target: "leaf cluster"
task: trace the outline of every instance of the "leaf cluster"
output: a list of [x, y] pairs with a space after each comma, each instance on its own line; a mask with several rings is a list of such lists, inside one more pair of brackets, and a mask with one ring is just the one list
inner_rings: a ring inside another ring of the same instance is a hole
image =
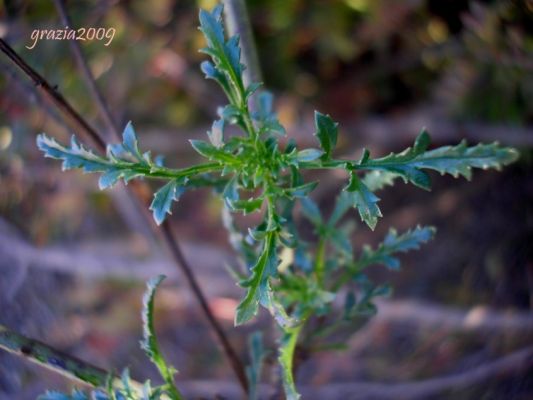
[[56, 391], [49, 391], [38, 397], [38, 400], [158, 400], [163, 399], [180, 400], [184, 399], [175, 384], [174, 376], [178, 371], [167, 364], [159, 348], [154, 327], [154, 298], [156, 290], [165, 277], [161, 275], [147, 281], [147, 289], [143, 297], [142, 321], [143, 327], [143, 338], [140, 344], [151, 362], [157, 367], [165, 383], [159, 386], [153, 386], [150, 381], [146, 381], [143, 385], [131, 380], [128, 367], [124, 370], [119, 378], [108, 376], [106, 388], [97, 388], [88, 394], [75, 388], [70, 395]]
[[[390, 287], [371, 283], [363, 271], [371, 265], [381, 264], [396, 271], [399, 267], [398, 253], [416, 249], [434, 235], [433, 227], [419, 227], [401, 234], [392, 229], [376, 249], [366, 247], [357, 255], [349, 239], [356, 222], [345, 217], [353, 207], [367, 226], [374, 230], [382, 214], [376, 192], [400, 179], [426, 190], [432, 185], [428, 171], [470, 179], [474, 168], [501, 168], [517, 159], [517, 151], [494, 143], [470, 146], [464, 141], [457, 145], [430, 149], [430, 135], [423, 129], [412, 146], [400, 152], [373, 158], [365, 148], [359, 160], [334, 158], [338, 135], [338, 124], [328, 115], [315, 112], [316, 148], [299, 149], [294, 140], [285, 140], [286, 133], [273, 110], [273, 97], [256, 83], [246, 86], [242, 77], [244, 68], [240, 61], [239, 36], [226, 39], [222, 22], [223, 6], [217, 6], [211, 12], [200, 10], [200, 28], [208, 45], [201, 51], [211, 58], [200, 66], [206, 77], [216, 82], [226, 94], [229, 103], [218, 110], [218, 117], [207, 134], [207, 140], [191, 140], [192, 147], [206, 161], [188, 168], [174, 169], [165, 167], [158, 156], [152, 160], [150, 152], [141, 152], [131, 123], [125, 127], [122, 144], [109, 146], [106, 156], [96, 154], [72, 139], [70, 146], [64, 146], [43, 134], [38, 136], [37, 143], [46, 156], [62, 160], [64, 169], [80, 168], [84, 171], [101, 173], [99, 184], [102, 189], [110, 187], [121, 179], [126, 183], [135, 178], [156, 179], [165, 182], [155, 193], [150, 208], [158, 225], [171, 213], [172, 204], [187, 190], [199, 187], [213, 187], [224, 203], [225, 224], [230, 234], [230, 240], [241, 257], [243, 269], [234, 273], [245, 294], [236, 311], [235, 325], [249, 322], [257, 313], [260, 305], [269, 311], [283, 332], [280, 344], [280, 357], [287, 398], [298, 398], [292, 375], [292, 362], [298, 338], [306, 321], [315, 316], [332, 318], [339, 323], [376, 312], [373, 298], [389, 294]], [[309, 195], [319, 183], [304, 181], [303, 170], [339, 169], [345, 172], [347, 180], [328, 219]], [[173, 371], [167, 369], [157, 347], [150, 322], [152, 296], [145, 298], [146, 312], [144, 349], [158, 367], [168, 386], [172, 386]], [[257, 225], [243, 231], [232, 221], [234, 214], [260, 213], [261, 217]], [[298, 210], [313, 226], [317, 244], [308, 243], [299, 236], [301, 226]], [[341, 289], [348, 292], [343, 313], [337, 313], [332, 305]], [[259, 369], [257, 356], [249, 375], [251, 381], [257, 382]], [[226, 127], [235, 125], [242, 134], [226, 137]], [[256, 96], [257, 110], [251, 110], [248, 105], [251, 96]], [[152, 290], [159, 282], [153, 281]]]

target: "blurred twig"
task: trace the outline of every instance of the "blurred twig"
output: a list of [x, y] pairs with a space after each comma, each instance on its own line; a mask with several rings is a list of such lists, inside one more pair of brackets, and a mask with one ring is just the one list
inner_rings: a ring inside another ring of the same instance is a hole
[[[242, 61], [246, 68], [243, 73], [244, 81], [245, 85], [262, 82], [262, 75], [252, 30], [245, 2], [244, 0], [222, 0], [225, 7], [225, 14], [228, 31], [229, 36], [239, 35], [240, 45], [242, 53], [241, 56]], [[255, 96], [251, 96], [249, 106], [253, 112], [257, 107], [255, 103]]]
[[412, 400], [433, 398], [442, 392], [459, 390], [473, 387], [491, 379], [525, 371], [533, 366], [533, 347], [528, 347], [496, 360], [460, 373], [419, 381], [391, 384], [367, 383], [358, 382], [333, 384], [315, 388], [308, 388], [301, 390], [304, 397], [307, 393], [311, 398], [322, 399], [406, 399]]
[[[218, 339], [237, 377], [242, 388], [246, 393], [248, 385], [244, 368], [241, 361], [222, 328], [214, 316], [190, 266], [184, 256], [167, 220], [158, 231], [162, 234], [163, 238], [169, 249], [174, 260], [179, 267], [186, 278], [194, 295], [198, 301], [204, 314], [208, 321], [211, 328]], [[32, 68], [2, 39], [0, 39], [0, 50], [22, 70], [27, 75], [31, 78], [35, 85], [42, 88], [44, 92], [52, 98], [57, 106], [74, 120], [82, 129], [83, 133], [90, 137], [101, 151], [106, 151], [106, 143], [102, 138], [76, 110], [68, 103], [66, 99], [39, 74]], [[142, 182], [134, 186], [138, 189], [135, 193], [143, 200], [143, 196], [141, 190], [143, 183]], [[145, 215], [146, 223], [155, 226], [145, 209], [142, 215]]]
[[244, 74], [245, 85], [248, 85], [254, 82], [262, 82], [262, 75], [250, 22], [245, 2], [244, 0], [223, 0], [225, 8], [225, 13], [229, 36], [239, 35], [240, 41], [240, 45], [242, 53], [241, 58], [243, 63], [246, 67]]
[[[105, 99], [102, 95], [96, 84], [95, 80], [84, 56], [78, 41], [74, 40], [68, 40], [71, 50], [71, 51], [81, 72], [81, 74], [99, 112], [107, 128], [108, 132], [111, 132], [114, 136], [120, 140], [120, 134], [117, 126], [112, 116], [109, 108]], [[59, 14], [62, 22], [66, 26], [75, 29], [74, 25], [68, 14], [63, 0], [54, 0], [54, 3]], [[110, 140], [111, 138], [109, 134], [107, 134], [105, 139]]]
[[[104, 97], [98, 88], [96, 82], [78, 41], [74, 40], [69, 40], [69, 44], [77, 65], [80, 70], [83, 79], [107, 129], [104, 132], [108, 143], [113, 137], [120, 142], [121, 136], [117, 125], [112, 116], [108, 105]], [[154, 242], [153, 233], [142, 219], [142, 213], [141, 206], [135, 196], [131, 196], [131, 191], [127, 188], [121, 187], [118, 191], [114, 191], [112, 195], [114, 200], [114, 204], [131, 229], [141, 233], [150, 241]], [[65, 4], [63, 0], [54, 0], [56, 8], [64, 25], [74, 29], [75, 27], [67, 12]]]

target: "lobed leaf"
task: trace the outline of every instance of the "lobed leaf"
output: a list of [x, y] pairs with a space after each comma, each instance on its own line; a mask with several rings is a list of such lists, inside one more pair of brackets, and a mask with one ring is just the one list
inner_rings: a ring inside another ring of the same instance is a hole
[[[142, 321], [143, 323], [143, 338], [140, 343], [142, 348], [152, 362], [158, 369], [166, 384], [165, 389], [174, 400], [179, 400], [183, 398], [175, 385], [174, 380], [174, 375], [178, 372], [175, 368], [168, 366], [163, 356], [160, 351], [155, 333], [154, 322], [154, 300], [156, 291], [160, 284], [165, 279], [165, 275], [160, 275], [151, 279], [147, 283], [147, 289], [143, 297]], [[129, 380], [129, 375], [126, 369], [123, 375], [123, 383], [125, 388], [131, 387]]]
[[357, 208], [362, 221], [364, 221], [373, 231], [377, 223], [378, 218], [383, 216], [377, 204], [380, 199], [370, 191], [364, 183], [359, 179], [353, 170], [350, 175], [350, 181], [345, 190], [348, 194], [347, 201], [351, 203], [353, 207]]
[[105, 172], [113, 167], [112, 163], [102, 157], [95, 155], [92, 151], [88, 150], [76, 140], [75, 136], [71, 137], [70, 147], [64, 147], [52, 138], [47, 137], [44, 133], [38, 135], [36, 142], [39, 149], [44, 152], [45, 157], [62, 160], [62, 170], [68, 170], [76, 168], [80, 168], [85, 172]]
[[141, 342], [141, 347], [150, 359], [155, 363], [159, 362], [161, 357], [155, 334], [154, 323], [154, 301], [155, 293], [161, 282], [165, 279], [165, 275], [160, 275], [151, 279], [147, 283], [147, 289], [143, 297], [142, 321], [143, 325], [143, 339]]
[[286, 398], [288, 400], [297, 400], [301, 397], [296, 388], [294, 380], [293, 369], [294, 354], [299, 333], [302, 327], [300, 326], [291, 329], [285, 330], [279, 345], [279, 355], [278, 360], [282, 370], [282, 381]]
[[181, 195], [185, 190], [183, 183], [177, 180], [172, 180], [166, 184], [155, 193], [153, 200], [149, 208], [153, 213], [153, 217], [158, 226], [165, 220], [167, 214], [171, 214], [171, 208], [173, 201], [177, 201]]
[[276, 243], [276, 236], [273, 232], [269, 232], [265, 239], [262, 252], [257, 261], [250, 271], [251, 276], [247, 280], [239, 282], [241, 286], [247, 288], [247, 294], [237, 307], [235, 319], [235, 325], [241, 325], [248, 321], [256, 315], [258, 310], [258, 305], [261, 298], [268, 298], [267, 292], [271, 290], [268, 282], [268, 278], [276, 273], [277, 264]]
[[320, 145], [324, 152], [322, 159], [326, 160], [330, 158], [333, 150], [337, 142], [338, 128], [338, 123], [334, 122], [329, 115], [325, 115], [315, 110], [315, 130], [316, 128], [315, 136], [319, 139]]
[[506, 147], [501, 147], [498, 143], [484, 144], [468, 147], [465, 140], [455, 146], [446, 146], [427, 151], [430, 139], [428, 134], [424, 129], [416, 140], [414, 146], [409, 148], [398, 154], [392, 153], [388, 156], [376, 159], [364, 159], [357, 166], [369, 169], [383, 170], [397, 175], [403, 178], [405, 182], [410, 182], [428, 191], [430, 187], [430, 179], [427, 173], [422, 169], [434, 170], [443, 174], [449, 174], [455, 177], [463, 176], [467, 179], [471, 178], [472, 168], [494, 168], [499, 170], [502, 166], [512, 163], [518, 158], [517, 150]]
[[387, 186], [391, 186], [394, 184], [394, 180], [400, 176], [396, 173], [387, 171], [377, 170], [369, 172], [363, 177], [362, 181], [368, 188], [372, 192], [380, 190]]
[[421, 244], [425, 243], [432, 239], [436, 231], [434, 227], [423, 227], [417, 226], [415, 229], [407, 231], [399, 236], [397, 232], [394, 228], [390, 229], [383, 242], [374, 250], [365, 245], [361, 258], [357, 262], [358, 268], [364, 268], [373, 264], [382, 264], [391, 269], [398, 270], [400, 266], [400, 261], [393, 254], [400, 252], [407, 252], [415, 249], [419, 249]]

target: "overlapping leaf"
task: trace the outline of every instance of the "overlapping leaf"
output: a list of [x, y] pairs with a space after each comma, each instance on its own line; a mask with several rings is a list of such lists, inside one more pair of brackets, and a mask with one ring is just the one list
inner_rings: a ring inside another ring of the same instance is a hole
[[248, 321], [256, 315], [257, 313], [260, 300], [264, 300], [265, 305], [268, 305], [269, 292], [271, 289], [269, 283], [269, 277], [275, 275], [278, 262], [276, 247], [276, 236], [273, 232], [269, 232], [264, 241], [263, 249], [256, 263], [250, 270], [250, 276], [247, 280], [240, 282], [241, 286], [247, 288], [247, 294], [237, 307], [235, 319], [235, 324], [240, 325]]
[[372, 192], [368, 188], [357, 176], [355, 172], [352, 171], [350, 177], [350, 181], [348, 185], [345, 189], [348, 194], [346, 195], [347, 202], [350, 202], [353, 207], [357, 208], [362, 221], [363, 221], [373, 230], [377, 223], [379, 217], [382, 217], [382, 213], [377, 204], [380, 199]]
[[409, 230], [399, 236], [395, 229], [391, 228], [384, 240], [376, 249], [372, 249], [368, 246], [364, 247], [361, 257], [357, 262], [357, 266], [361, 269], [373, 264], [382, 264], [391, 269], [395, 270], [399, 269], [400, 262], [394, 253], [405, 252], [419, 248], [421, 244], [425, 243], [432, 239], [435, 233], [435, 228], [431, 227], [423, 227], [417, 226], [415, 229]]
[[323, 159], [329, 159], [335, 146], [337, 142], [338, 128], [338, 123], [334, 122], [329, 115], [324, 115], [319, 112], [315, 111], [315, 127], [316, 131], [315, 134], [319, 141], [320, 145], [324, 152]]

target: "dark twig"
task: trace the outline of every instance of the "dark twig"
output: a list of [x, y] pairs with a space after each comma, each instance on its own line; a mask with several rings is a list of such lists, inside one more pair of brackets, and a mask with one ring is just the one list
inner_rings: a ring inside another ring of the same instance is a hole
[[[197, 294], [197, 299], [204, 312], [221, 343], [242, 387], [247, 391], [248, 389], [248, 382], [240, 359], [231, 345], [227, 337], [211, 311], [205, 297], [203, 295], [191, 268], [184, 268], [182, 272], [186, 275], [192, 290]], [[176, 262], [183, 265], [187, 265], [182, 251], [173, 237], [171, 226], [166, 219], [161, 228], [165, 240], [171, 251], [173, 257]]]
[[[110, 140], [112, 136], [120, 142], [121, 140], [121, 134], [112, 116], [108, 105], [102, 93], [98, 88], [94, 77], [89, 67], [80, 45], [77, 40], [70, 40], [69, 44], [77, 65], [81, 72], [81, 75], [90, 93], [107, 128], [105, 132], [105, 139]], [[142, 212], [142, 206], [136, 198], [131, 196], [131, 190], [127, 187], [120, 187], [119, 190], [113, 192], [112, 196], [115, 204], [119, 212], [132, 230], [142, 233], [149, 241], [153, 243], [154, 239], [152, 232], [140, 215]], [[55, 5], [63, 24], [75, 30], [74, 25], [67, 12], [64, 0], [54, 0]]]
[[[223, 330], [209, 308], [206, 298], [201, 289], [190, 266], [184, 257], [177, 241], [169, 225], [166, 223], [160, 231], [171, 252], [173, 257], [184, 274], [210, 325], [217, 337], [242, 387], [246, 392], [248, 386], [244, 369], [241, 361], [237, 356]], [[4, 40], [0, 38], [0, 50], [6, 54], [32, 81], [46, 93], [63, 112], [71, 117], [82, 129], [83, 133], [90, 137], [101, 151], [105, 151], [106, 147], [105, 141], [101, 137], [89, 124], [67, 101], [59, 92], [55, 89], [38, 73], [25, 62]], [[142, 200], [141, 190], [135, 191]], [[139, 183], [136, 186], [138, 190], [143, 183]]]
[[0, 50], [31, 79], [36, 86], [41, 88], [55, 103], [65, 114], [69, 115], [101, 150], [105, 150], [106, 146], [105, 142], [103, 140], [76, 110], [66, 101], [64, 97], [39, 74], [22, 59], [4, 40], [0, 38]]
[[[120, 132], [112, 116], [105, 99], [96, 84], [95, 80], [84, 56], [80, 44], [75, 40], [69, 40], [69, 44], [73, 55], [79, 68], [82, 72], [82, 76], [93, 98], [101, 116], [109, 132], [113, 133], [116, 139], [120, 140]], [[74, 29], [72, 21], [67, 12], [64, 0], [54, 0], [56, 8], [64, 25]], [[108, 134], [106, 139], [110, 139]]]

